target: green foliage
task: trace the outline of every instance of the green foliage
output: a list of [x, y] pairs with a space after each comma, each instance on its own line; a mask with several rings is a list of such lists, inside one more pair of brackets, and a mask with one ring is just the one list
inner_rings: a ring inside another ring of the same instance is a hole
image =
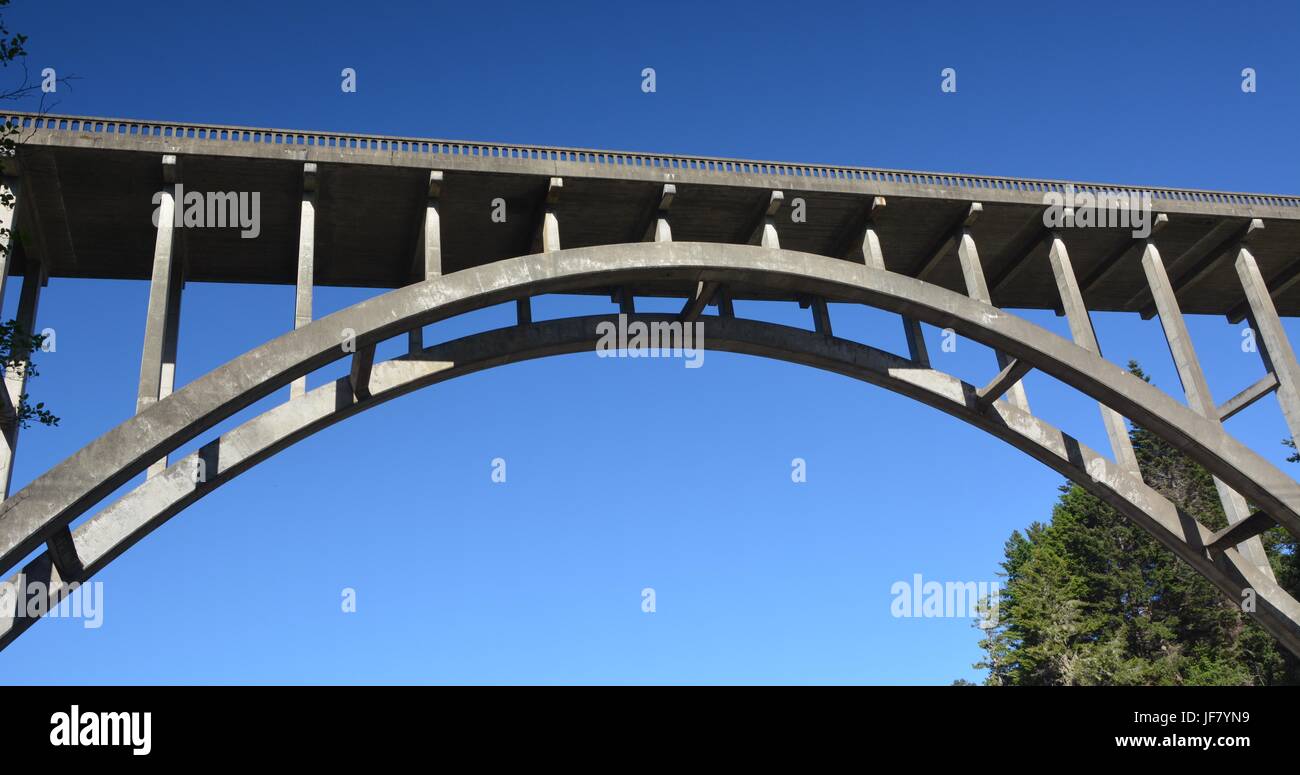
[[[26, 56], [24, 46], [27, 40], [27, 36], [20, 34], [12, 34], [7, 28], [2, 18], [0, 20], [0, 66], [6, 66], [10, 63]], [[0, 0], [0, 7], [9, 5], [10, 0]]]
[[[27, 331], [16, 319], [0, 323], [0, 362], [8, 379], [37, 377], [36, 365], [30, 360], [31, 353], [40, 351], [46, 336]], [[6, 391], [0, 404], [0, 430], [8, 431], [15, 427], [28, 428], [33, 423], [55, 427], [60, 421], [42, 402], [33, 404], [28, 393], [21, 393], [16, 406], [12, 405]], [[26, 57], [26, 35], [10, 33], [2, 18], [0, 21], [0, 66], [5, 67]], [[12, 121], [7, 120], [0, 128], [0, 175], [4, 173], [5, 160], [15, 158], [19, 139], [19, 126]], [[3, 259], [9, 259], [15, 242], [21, 241], [21, 233], [0, 227], [0, 242]], [[24, 77], [22, 86], [0, 94], [0, 99], [16, 99], [30, 93], [33, 88]], [[13, 209], [16, 199], [7, 185], [0, 189], [0, 207]], [[0, 0], [0, 8], [8, 5], [10, 0]]]
[[[28, 332], [16, 321], [0, 322], [0, 362], [9, 378], [31, 378], [38, 375], [36, 364], [30, 360], [30, 353], [40, 351], [46, 339], [45, 335]], [[12, 427], [28, 428], [33, 422], [54, 427], [59, 423], [59, 418], [46, 409], [43, 402], [32, 404], [29, 394], [23, 392], [13, 412], [0, 411], [0, 428], [7, 430]]]
[[[1300, 683], [1300, 663], [1216, 588], [1132, 522], [1075, 484], [1066, 484], [1048, 524], [1036, 523], [1012, 534], [1005, 545], [1005, 586], [1000, 599], [998, 623], [980, 643], [986, 655], [975, 667], [988, 669], [987, 685], [1170, 685], [1263, 685]], [[1137, 427], [1130, 434], [1146, 482], [1212, 530], [1227, 524], [1211, 475], [1167, 443]], [[1294, 539], [1279, 527], [1261, 536], [1280, 584], [1294, 595], [1300, 590], [1300, 572]], [[1136, 375], [1146, 378], [1134, 363], [1129, 366]]]

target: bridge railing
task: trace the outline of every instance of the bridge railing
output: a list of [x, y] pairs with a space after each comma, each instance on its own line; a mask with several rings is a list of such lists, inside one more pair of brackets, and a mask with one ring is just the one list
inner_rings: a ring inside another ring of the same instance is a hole
[[976, 192], [995, 190], [1035, 193], [1064, 192], [1071, 186], [1077, 192], [1098, 195], [1150, 196], [1153, 200], [1240, 206], [1263, 206], [1300, 208], [1300, 196], [1294, 196], [1155, 187], [1137, 187], [1070, 181], [940, 173], [834, 165], [816, 165], [675, 154], [658, 154], [552, 146], [485, 143], [367, 134], [322, 132], [190, 123], [164, 122], [27, 113], [12, 111], [0, 115], [21, 129], [133, 137], [289, 146], [301, 146], [383, 153], [407, 153], [415, 155], [544, 160], [667, 170], [687, 170], [708, 173], [776, 176], [803, 179], [858, 181], [966, 189]]

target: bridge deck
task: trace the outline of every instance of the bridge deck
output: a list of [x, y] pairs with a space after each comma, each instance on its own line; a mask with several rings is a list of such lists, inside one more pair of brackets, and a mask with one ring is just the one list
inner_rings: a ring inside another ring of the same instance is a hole
[[[15, 272], [21, 272], [28, 252], [44, 254], [51, 276], [147, 280], [155, 241], [152, 196], [162, 185], [160, 155], [178, 154], [186, 191], [260, 192], [260, 237], [241, 240], [238, 228], [186, 229], [182, 248], [188, 281], [295, 284], [303, 161], [318, 163], [315, 282], [320, 285], [396, 287], [409, 283], [429, 169], [445, 172], [440, 203], [444, 273], [531, 252], [550, 177], [564, 178], [556, 209], [564, 248], [641, 240], [665, 183], [677, 185], [670, 216], [675, 241], [745, 242], [760, 219], [771, 190], [783, 191], [786, 205], [776, 219], [781, 247], [861, 261], [860, 233], [871, 196], [886, 196], [888, 204], [874, 216], [888, 269], [914, 275], [973, 201], [984, 205], [973, 230], [996, 305], [1013, 308], [1056, 308], [1059, 298], [1041, 235], [1045, 193], [1064, 189], [1065, 182], [501, 144], [9, 113], [23, 128], [18, 167], [28, 208]], [[1300, 315], [1300, 285], [1287, 282], [1300, 265], [1300, 197], [1076, 184], [1080, 190], [1146, 191], [1169, 222], [1156, 239], [1174, 278], [1200, 275], [1178, 293], [1184, 312], [1226, 314], [1245, 299], [1231, 260], [1215, 251], [1255, 217], [1266, 224], [1249, 242], [1265, 277], [1281, 289], [1275, 299], [1281, 315]], [[1076, 228], [1062, 231], [1091, 309], [1140, 311], [1147, 305], [1140, 247], [1126, 229]], [[955, 250], [950, 246], [927, 278], [935, 284], [965, 292]], [[791, 222], [788, 207], [796, 196], [806, 201], [806, 223]], [[505, 199], [507, 222], [493, 223], [491, 201]], [[683, 288], [646, 286], [636, 293], [683, 295]], [[1114, 258], [1114, 269], [1090, 284], [1086, 280]], [[757, 289], [734, 288], [736, 296], [767, 297]]]

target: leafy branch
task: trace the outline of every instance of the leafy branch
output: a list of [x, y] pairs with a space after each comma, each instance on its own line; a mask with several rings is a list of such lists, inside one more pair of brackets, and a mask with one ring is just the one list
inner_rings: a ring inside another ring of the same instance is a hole
[[[47, 336], [29, 331], [21, 322], [12, 319], [0, 324], [0, 364], [3, 368], [4, 387], [0, 400], [0, 429], [7, 433], [16, 428], [27, 428], [34, 424], [57, 426], [60, 420], [41, 402], [33, 403], [28, 392], [19, 393], [15, 406], [9, 384], [22, 384], [39, 373], [30, 355], [41, 350]], [[21, 66], [23, 74], [18, 86], [0, 92], [0, 101], [21, 100], [34, 94], [39, 90], [41, 94], [39, 112], [44, 113], [46, 93], [41, 84], [31, 82], [26, 64], [27, 35], [10, 32], [4, 20], [0, 17], [0, 67], [8, 68], [12, 63]], [[7, 118], [0, 130], [0, 175], [4, 174], [5, 161], [16, 158], [21, 138], [21, 124]], [[22, 233], [11, 227], [0, 227], [0, 271], [8, 271], [15, 243], [21, 241]], [[9, 186], [0, 186], [0, 207], [12, 214], [17, 200]], [[56, 78], [56, 83], [69, 84], [73, 77]], [[8, 6], [11, 0], [0, 0], [0, 8]]]

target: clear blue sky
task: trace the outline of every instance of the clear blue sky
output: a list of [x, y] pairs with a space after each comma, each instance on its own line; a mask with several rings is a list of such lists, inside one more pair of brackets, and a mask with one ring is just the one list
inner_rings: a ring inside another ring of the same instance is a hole
[[[88, 631], [75, 621], [42, 621], [0, 656], [1, 682], [810, 682], [935, 683], [978, 678], [978, 634], [965, 619], [893, 619], [889, 586], [900, 579], [993, 580], [1010, 531], [1048, 517], [1061, 477], [987, 436], [908, 400], [836, 375], [714, 352], [699, 370], [672, 360], [603, 360], [584, 354], [507, 367], [451, 382], [377, 408], [293, 447], [190, 508], [105, 571], [105, 626]], [[1295, 4], [1154, 3], [1058, 7], [1036, 3], [551, 3], [78, 4], [16, 0], [5, 22], [30, 36], [30, 67], [79, 76], [54, 108], [68, 113], [613, 148], [1299, 194], [1300, 58], [1294, 40], [1300, 17]], [[39, 325], [57, 329], [57, 352], [45, 356], [32, 389], [64, 418], [61, 427], [24, 433], [14, 480], [18, 487], [133, 413], [147, 290], [145, 282], [98, 283], [53, 279], [42, 297]], [[178, 382], [184, 383], [293, 326], [292, 288], [189, 284], [184, 302]], [[1190, 322], [1216, 398], [1223, 400], [1263, 374], [1258, 356], [1240, 352], [1238, 328], [1210, 317]], [[1180, 391], [1157, 321], [1103, 313], [1094, 319], [1107, 358], [1138, 358], [1161, 388]], [[1034, 410], [1096, 448], [1107, 448], [1095, 406], [1036, 372], [1026, 382]], [[1282, 462], [1284, 425], [1271, 399], [1231, 420], [1231, 430], [1270, 459]], [[835, 308], [836, 333], [901, 351], [897, 320], [869, 310]], [[968, 342], [936, 365], [980, 383], [995, 371], [991, 353]], [[447, 336], [512, 322], [499, 308], [438, 326]], [[366, 298], [372, 291], [319, 289], [317, 316]], [[940, 94], [940, 70], [958, 70], [958, 93]], [[357, 69], [358, 93], [339, 91], [341, 68]], [[340, 613], [342, 588], [357, 589], [358, 613]], [[791, 458], [807, 459], [808, 483], [791, 483]], [[1258, 70], [1258, 93], [1240, 91], [1242, 67]], [[806, 311], [788, 308], [762, 314], [806, 325]], [[642, 94], [640, 70], [657, 68], [657, 93]], [[507, 459], [508, 482], [490, 482], [492, 458]], [[641, 612], [641, 588], [656, 588], [657, 613]], [[1029, 318], [1065, 335], [1064, 320], [1033, 312]], [[3, 309], [16, 309], [16, 282]]]

